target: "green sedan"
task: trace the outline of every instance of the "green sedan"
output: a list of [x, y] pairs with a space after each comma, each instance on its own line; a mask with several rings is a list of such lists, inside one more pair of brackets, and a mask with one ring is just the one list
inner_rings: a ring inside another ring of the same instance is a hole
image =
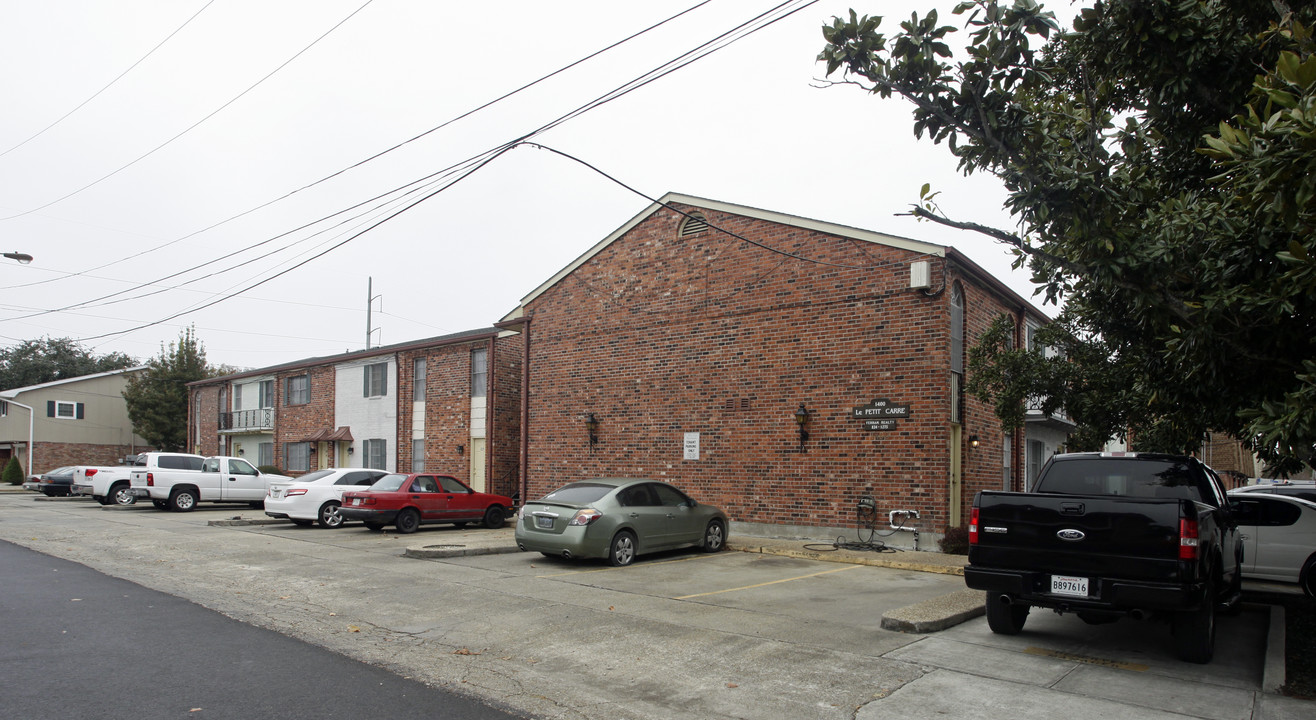
[[524, 503], [514, 530], [519, 549], [562, 558], [606, 558], [614, 566], [628, 566], [638, 555], [694, 545], [706, 552], [717, 552], [725, 547], [728, 523], [726, 515], [715, 506], [700, 504], [670, 484], [644, 479], [602, 478], [570, 483], [550, 493], [540, 500]]

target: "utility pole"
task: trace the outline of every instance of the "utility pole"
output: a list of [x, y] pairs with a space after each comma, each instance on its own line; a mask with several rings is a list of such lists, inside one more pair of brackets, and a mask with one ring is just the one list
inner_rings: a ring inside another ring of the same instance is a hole
[[[373, 295], [372, 285], [373, 281], [373, 277], [368, 277], [367, 296], [367, 325], [365, 349], [369, 350], [371, 346], [374, 329], [372, 325], [372, 309], [374, 300], [382, 298], [382, 295], [378, 296]], [[381, 312], [382, 310], [382, 302], [381, 304]]]

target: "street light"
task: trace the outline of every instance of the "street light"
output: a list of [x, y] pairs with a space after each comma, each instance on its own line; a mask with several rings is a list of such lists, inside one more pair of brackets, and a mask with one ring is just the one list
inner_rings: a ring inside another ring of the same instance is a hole
[[24, 253], [16, 252], [8, 252], [3, 253], [3, 257], [14, 260], [22, 264], [30, 264], [33, 260], [33, 256]]

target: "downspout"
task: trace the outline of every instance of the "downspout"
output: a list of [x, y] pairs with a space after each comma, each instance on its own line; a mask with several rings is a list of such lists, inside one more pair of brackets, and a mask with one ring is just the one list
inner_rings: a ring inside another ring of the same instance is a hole
[[522, 506], [528, 499], [528, 457], [529, 423], [531, 323], [529, 318], [525, 318], [522, 325], [523, 341], [523, 357], [522, 378], [520, 444], [520, 468], [519, 489]]

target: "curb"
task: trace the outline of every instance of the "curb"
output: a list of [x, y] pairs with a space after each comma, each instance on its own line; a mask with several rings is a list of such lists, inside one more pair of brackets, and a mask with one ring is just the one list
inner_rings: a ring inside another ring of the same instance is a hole
[[963, 576], [963, 568], [961, 564], [949, 565], [883, 557], [876, 555], [872, 557], [858, 556], [851, 553], [840, 554], [834, 551], [821, 551], [766, 545], [744, 544], [732, 541], [727, 543], [727, 550], [754, 553], [767, 554], [804, 559], [851, 564], [855, 564]]
[[925, 634], [946, 629], [985, 614], [985, 606], [982, 592], [970, 588], [959, 591], [893, 610], [883, 614], [880, 625], [883, 629], [907, 633]]
[[495, 546], [473, 547], [457, 544], [438, 544], [434, 545], [407, 547], [402, 556], [420, 559], [443, 558], [485, 555], [518, 553], [522, 551], [515, 546]]

